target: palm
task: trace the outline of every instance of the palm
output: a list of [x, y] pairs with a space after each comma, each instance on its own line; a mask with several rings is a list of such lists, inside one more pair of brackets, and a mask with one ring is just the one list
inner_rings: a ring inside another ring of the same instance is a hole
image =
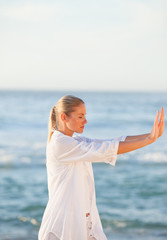
[[159, 111], [157, 111], [157, 114], [155, 119], [154, 122], [152, 129], [152, 130], [149, 137], [150, 137], [150, 138], [153, 142], [156, 141], [157, 137], [158, 139], [159, 133], [158, 121], [159, 115]]
[[165, 126], [164, 119], [164, 111], [162, 107], [160, 117], [160, 119], [158, 123], [159, 115], [159, 111], [158, 111], [153, 125], [152, 130], [149, 136], [149, 138], [150, 138], [152, 142], [156, 141], [157, 138], [161, 136], [162, 136], [162, 135], [164, 131]]
[[165, 126], [164, 115], [164, 110], [162, 107], [161, 111], [160, 120], [158, 125], [159, 131], [159, 136], [158, 137], [162, 136], [162, 135], [164, 131]]

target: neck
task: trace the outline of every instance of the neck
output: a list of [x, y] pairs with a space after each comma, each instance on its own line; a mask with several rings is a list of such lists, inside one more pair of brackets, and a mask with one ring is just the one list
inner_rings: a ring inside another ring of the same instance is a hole
[[57, 128], [59, 129], [56, 129], [65, 135], [72, 137], [74, 132], [68, 129]]

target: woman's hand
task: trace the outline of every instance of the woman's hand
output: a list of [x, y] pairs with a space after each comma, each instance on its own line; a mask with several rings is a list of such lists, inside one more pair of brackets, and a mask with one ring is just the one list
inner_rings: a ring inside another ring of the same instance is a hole
[[152, 130], [148, 137], [149, 138], [151, 142], [155, 142], [156, 141], [158, 137], [162, 136], [162, 135], [164, 131], [164, 125], [165, 127], [164, 120], [164, 111], [162, 107], [161, 112], [159, 123], [158, 124], [159, 115], [159, 111], [157, 111], [157, 114], [153, 125]]
[[158, 125], [159, 129], [159, 136], [158, 137], [162, 136], [162, 135], [164, 131], [165, 126], [164, 115], [164, 110], [162, 106], [161, 111], [160, 120]]
[[157, 114], [155, 118], [151, 133], [149, 134], [144, 134], [136, 136], [130, 136], [126, 137], [125, 141], [120, 141], [119, 143], [118, 152], [116, 153], [121, 154], [126, 153], [143, 147], [148, 145], [156, 141], [158, 137], [159, 137], [163, 134], [164, 130], [164, 125], [165, 127], [164, 120], [164, 111], [162, 107], [159, 123], [158, 121], [159, 117], [159, 111], [157, 111]]
[[154, 122], [151, 132], [148, 137], [151, 142], [152, 143], [156, 141], [159, 135], [158, 118], [159, 120], [159, 112], [158, 110], [154, 121]]

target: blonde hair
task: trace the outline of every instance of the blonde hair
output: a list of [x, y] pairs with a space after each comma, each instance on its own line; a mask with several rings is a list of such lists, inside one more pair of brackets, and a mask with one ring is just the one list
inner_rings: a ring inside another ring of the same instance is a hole
[[58, 129], [58, 120], [59, 114], [64, 113], [68, 116], [69, 116], [71, 112], [73, 112], [75, 107], [79, 106], [81, 104], [85, 102], [81, 99], [77, 97], [71, 95], [67, 95], [65, 96], [64, 96], [58, 100], [57, 104], [52, 107], [50, 112], [48, 128], [48, 143], [50, 140], [54, 130]]

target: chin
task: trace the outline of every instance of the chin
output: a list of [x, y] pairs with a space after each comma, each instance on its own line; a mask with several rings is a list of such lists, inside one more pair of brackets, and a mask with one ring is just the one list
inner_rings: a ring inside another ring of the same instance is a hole
[[75, 132], [79, 133], [83, 133], [84, 129], [80, 129]]

